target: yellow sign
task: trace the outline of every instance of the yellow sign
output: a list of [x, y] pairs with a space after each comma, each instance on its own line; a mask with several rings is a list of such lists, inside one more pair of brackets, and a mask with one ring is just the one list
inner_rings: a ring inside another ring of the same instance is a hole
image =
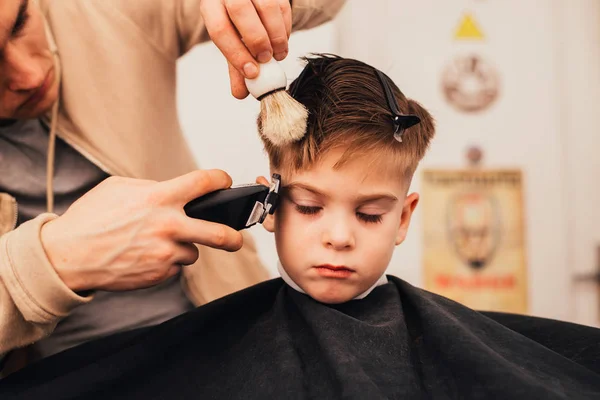
[[423, 245], [424, 279], [424, 288], [477, 310], [523, 313], [527, 313], [528, 293], [522, 197], [522, 176], [519, 170], [427, 170], [423, 172], [422, 200], [424, 239]]
[[466, 14], [463, 18], [455, 34], [455, 39], [462, 40], [484, 40], [484, 35], [482, 31], [479, 27], [475, 20], [470, 14]]

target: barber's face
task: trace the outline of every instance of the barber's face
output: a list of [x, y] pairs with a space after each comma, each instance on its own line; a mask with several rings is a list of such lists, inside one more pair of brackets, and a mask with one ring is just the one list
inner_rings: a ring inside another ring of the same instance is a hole
[[412, 212], [418, 201], [418, 195], [414, 194], [407, 197], [404, 180], [389, 172], [389, 168], [368, 166], [370, 159], [366, 157], [354, 160], [338, 169], [333, 168], [342, 152], [332, 151], [311, 169], [292, 174], [282, 174], [283, 194], [281, 203], [271, 222], [265, 226], [274, 230], [278, 254], [283, 267], [290, 276], [305, 292], [318, 301], [325, 303], [339, 303], [348, 301], [370, 288], [381, 276], [388, 266], [395, 247], [404, 240]]
[[33, 0], [0, 0], [0, 119], [24, 119], [38, 117], [48, 110], [57, 99], [58, 91], [58, 82], [54, 68], [53, 59], [45, 33], [44, 20], [38, 7]]

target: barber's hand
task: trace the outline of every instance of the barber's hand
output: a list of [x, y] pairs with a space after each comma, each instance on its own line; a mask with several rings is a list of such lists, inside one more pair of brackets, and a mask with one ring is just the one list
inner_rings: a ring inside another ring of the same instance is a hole
[[265, 176], [260, 176], [256, 178], [255, 182], [258, 184], [260, 184], [266, 186], [270, 186], [270, 183]]
[[41, 231], [42, 242], [50, 261], [65, 284], [74, 291], [93, 290], [122, 291], [148, 287], [159, 283], [178, 273], [182, 265], [192, 264], [198, 259], [198, 251], [194, 243], [231, 251], [241, 248], [243, 241], [241, 233], [227, 226], [188, 217], [183, 210], [184, 205], [195, 198], [216, 190], [231, 187], [231, 177], [221, 170], [198, 170], [168, 181], [159, 182], [113, 177], [107, 179], [78, 200], [61, 216], [45, 224]]
[[212, 40], [228, 61], [232, 95], [241, 100], [249, 94], [243, 78], [252, 79], [258, 77], [258, 62], [263, 63], [267, 62], [273, 57], [280, 62], [288, 55], [288, 40], [291, 33], [292, 19], [290, 0], [202, 0], [201, 5], [201, 13], [207, 30]]

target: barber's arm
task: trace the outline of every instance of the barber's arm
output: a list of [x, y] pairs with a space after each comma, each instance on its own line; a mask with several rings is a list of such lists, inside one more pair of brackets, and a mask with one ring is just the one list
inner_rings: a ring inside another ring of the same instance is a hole
[[43, 214], [0, 237], [0, 355], [16, 348], [30, 344], [50, 334], [60, 319], [65, 317], [75, 308], [91, 300], [91, 296], [84, 295], [95, 290], [115, 291], [130, 290], [153, 286], [178, 273], [184, 265], [194, 263], [198, 257], [198, 250], [194, 243], [235, 252], [242, 246], [242, 234], [226, 226], [186, 217], [183, 206], [189, 201], [206, 193], [231, 186], [231, 178], [222, 171], [196, 171], [165, 182], [158, 182], [121, 178], [109, 178], [78, 200], [60, 218], [53, 214]]

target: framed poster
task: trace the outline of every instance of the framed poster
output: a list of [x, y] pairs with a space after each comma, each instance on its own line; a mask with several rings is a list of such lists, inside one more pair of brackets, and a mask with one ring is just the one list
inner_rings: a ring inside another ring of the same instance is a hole
[[528, 307], [528, 291], [523, 203], [523, 184], [521, 170], [485, 170], [473, 168], [462, 170], [423, 170], [421, 201], [423, 217], [423, 237], [424, 288], [449, 298], [477, 310], [509, 312], [526, 314]]

